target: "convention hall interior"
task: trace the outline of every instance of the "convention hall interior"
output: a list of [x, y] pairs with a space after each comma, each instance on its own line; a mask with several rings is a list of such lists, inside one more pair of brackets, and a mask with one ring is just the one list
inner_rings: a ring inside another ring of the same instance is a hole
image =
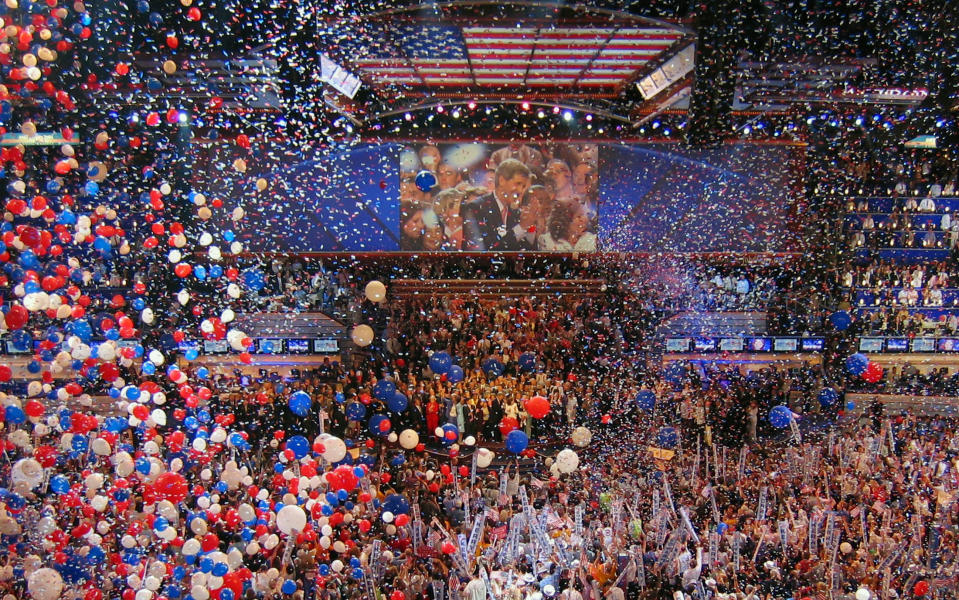
[[957, 600], [959, 584], [959, 2], [940, 0], [1, 0], [0, 25], [0, 600]]

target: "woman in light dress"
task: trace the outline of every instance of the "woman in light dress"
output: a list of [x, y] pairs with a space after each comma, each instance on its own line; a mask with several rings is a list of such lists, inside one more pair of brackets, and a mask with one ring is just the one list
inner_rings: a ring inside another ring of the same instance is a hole
[[595, 252], [597, 248], [596, 234], [588, 231], [590, 221], [588, 213], [585, 207], [576, 200], [568, 200], [556, 203], [549, 217], [546, 230], [538, 239], [538, 247], [540, 251], [555, 252]]

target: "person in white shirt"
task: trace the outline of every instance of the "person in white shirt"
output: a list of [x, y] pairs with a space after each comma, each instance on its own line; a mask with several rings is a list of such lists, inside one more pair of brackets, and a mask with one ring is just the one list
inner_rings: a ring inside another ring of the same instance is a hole
[[899, 304], [904, 305], [908, 305], [909, 288], [902, 288], [897, 296], [897, 300]]
[[487, 596], [487, 589], [484, 581], [479, 577], [475, 577], [466, 584], [460, 597], [464, 600], [484, 600]]
[[935, 212], [935, 203], [931, 197], [927, 197], [922, 199], [920, 203], [918, 208], [920, 212]]
[[928, 291], [925, 295], [925, 304], [928, 306], [942, 306], [943, 302], [943, 296], [941, 290], [935, 287]]
[[941, 196], [942, 192], [942, 186], [938, 183], [934, 183], [930, 186], [929, 195], [933, 197], [937, 197]]
[[936, 246], [936, 237], [934, 231], [927, 231], [923, 237], [922, 244], [924, 248], [932, 248]]
[[857, 231], [853, 233], [850, 244], [852, 248], [857, 248], [862, 247], [865, 243], [865, 237], [863, 231]]
[[875, 228], [875, 223], [873, 218], [871, 214], [867, 214], [863, 221], [862, 226], [862, 230], [871, 230]]
[[951, 215], [949, 209], [945, 209], [945, 211], [940, 220], [940, 228], [945, 231], [950, 229], [952, 222]]
[[[903, 210], [909, 212], [918, 210], [918, 205], [914, 197], [909, 197], [904, 203]], [[897, 188], [898, 190], [898, 185]]]
[[942, 195], [947, 196], [951, 196], [955, 195], [955, 181], [951, 181], [947, 182], [942, 191]]

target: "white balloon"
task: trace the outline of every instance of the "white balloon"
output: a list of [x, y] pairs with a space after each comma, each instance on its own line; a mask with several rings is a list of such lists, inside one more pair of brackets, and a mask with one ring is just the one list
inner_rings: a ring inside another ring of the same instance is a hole
[[481, 448], [476, 452], [478, 453], [477, 460], [477, 466], [480, 468], [488, 468], [495, 456], [495, 453], [485, 448]]
[[63, 589], [63, 580], [59, 573], [55, 570], [51, 568], [43, 567], [30, 574], [27, 587], [29, 594], [36, 600], [55, 600], [59, 598]]
[[589, 429], [581, 426], [576, 428], [572, 433], [571, 438], [574, 444], [579, 447], [585, 447], [590, 443], [592, 435]]
[[407, 429], [402, 431], [399, 437], [399, 442], [402, 448], [409, 450], [415, 449], [419, 442], [419, 438], [417, 432], [412, 429]]
[[856, 590], [855, 596], [856, 600], [868, 600], [871, 598], [871, 594], [869, 590], [865, 588], [860, 588]]
[[277, 528], [285, 534], [290, 535], [292, 531], [303, 532], [307, 521], [306, 515], [302, 508], [296, 505], [288, 505], [283, 506], [276, 516], [276, 520]]
[[385, 299], [386, 293], [386, 287], [382, 282], [375, 280], [370, 282], [366, 285], [365, 292], [366, 297], [372, 302], [377, 303], [381, 302]]
[[374, 334], [373, 330], [370, 326], [363, 324], [354, 327], [351, 336], [352, 340], [357, 346], [364, 347], [370, 345], [374, 338]]
[[324, 446], [324, 450], [322, 457], [329, 462], [334, 463], [340, 462], [346, 455], [347, 449], [345, 443], [340, 439], [334, 436], [327, 434], [322, 434], [314, 440], [320, 443]]
[[190, 296], [189, 292], [185, 290], [182, 290], [177, 293], [177, 300], [180, 304], [185, 306], [190, 300]]
[[557, 455], [555, 465], [560, 473], [568, 474], [576, 470], [579, 464], [579, 456], [572, 450], [567, 448], [560, 451]]
[[[191, 538], [185, 541], [181, 549], [181, 553], [186, 556], [197, 555], [201, 549], [200, 541], [195, 538]], [[197, 518], [193, 521], [196, 522]]]

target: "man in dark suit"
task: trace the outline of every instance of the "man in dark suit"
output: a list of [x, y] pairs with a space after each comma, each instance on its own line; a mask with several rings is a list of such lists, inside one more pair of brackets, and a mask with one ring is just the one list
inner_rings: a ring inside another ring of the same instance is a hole
[[521, 202], [527, 197], [526, 193], [531, 183], [531, 175], [529, 169], [520, 161], [513, 159], [505, 159], [497, 165], [494, 175], [494, 193], [479, 197], [463, 206], [464, 249], [474, 251], [514, 251], [535, 249], [535, 231], [532, 236], [528, 230], [531, 223], [535, 223], [535, 219], [524, 218]]

